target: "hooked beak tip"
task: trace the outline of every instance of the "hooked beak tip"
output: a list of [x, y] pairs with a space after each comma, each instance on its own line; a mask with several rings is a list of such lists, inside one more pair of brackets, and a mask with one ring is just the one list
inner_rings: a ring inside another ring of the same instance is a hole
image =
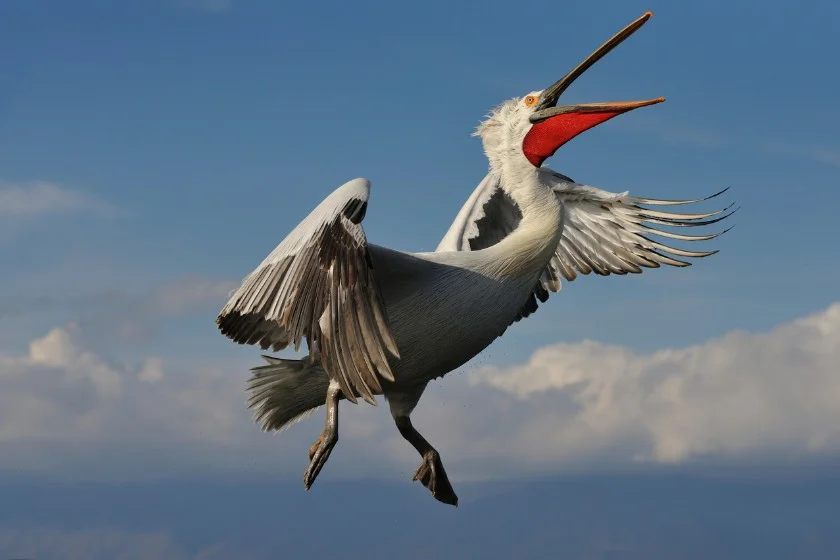
[[541, 100], [538, 108], [543, 109], [556, 105], [559, 98], [566, 89], [581, 75], [590, 67], [643, 26], [653, 14], [651, 11], [646, 11], [643, 15], [626, 26], [592, 53], [585, 60], [559, 80], [543, 91]]

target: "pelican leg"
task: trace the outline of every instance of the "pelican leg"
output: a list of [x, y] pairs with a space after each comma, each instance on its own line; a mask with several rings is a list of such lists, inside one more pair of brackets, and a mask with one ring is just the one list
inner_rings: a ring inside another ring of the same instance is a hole
[[416, 406], [426, 387], [426, 383], [408, 388], [401, 386], [398, 390], [393, 386], [384, 385], [385, 395], [388, 400], [392, 416], [401, 435], [415, 448], [422, 458], [422, 462], [412, 480], [419, 481], [428, 489], [437, 500], [457, 507], [458, 499], [449, 481], [438, 452], [413, 426], [410, 419], [410, 414]]
[[438, 452], [412, 425], [408, 415], [395, 417], [395, 424], [403, 437], [414, 446], [422, 458], [422, 462], [412, 479], [421, 482], [426, 488], [430, 490], [434, 498], [446, 504], [458, 506], [458, 498], [453, 489], [443, 466]]
[[341, 392], [337, 383], [331, 382], [328, 388], [326, 400], [326, 417], [324, 431], [318, 439], [309, 449], [310, 464], [304, 475], [304, 489], [309, 490], [329, 457], [338, 440], [338, 403]]

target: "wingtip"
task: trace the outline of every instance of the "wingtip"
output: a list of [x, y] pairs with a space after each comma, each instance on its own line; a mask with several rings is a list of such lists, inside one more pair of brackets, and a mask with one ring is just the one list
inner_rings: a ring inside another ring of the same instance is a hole
[[362, 189], [369, 192], [371, 185], [371, 181], [364, 177], [357, 177], [346, 182], [342, 187]]
[[710, 200], [722, 195], [723, 194], [730, 190], [731, 186], [728, 186], [723, 189], [701, 200], [704, 201]]

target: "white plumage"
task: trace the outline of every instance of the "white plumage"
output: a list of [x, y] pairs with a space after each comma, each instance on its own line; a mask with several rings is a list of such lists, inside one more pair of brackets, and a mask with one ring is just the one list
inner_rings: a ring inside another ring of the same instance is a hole
[[369, 203], [370, 182], [358, 178], [338, 188], [310, 213], [242, 283], [216, 318], [222, 333], [237, 342], [278, 350], [307, 343], [309, 355], [300, 361], [266, 357], [267, 365], [254, 368], [249, 385], [250, 405], [264, 429], [279, 430], [324, 403], [328, 407], [325, 431], [310, 449], [310, 465], [303, 480], [308, 489], [327, 460], [338, 438], [338, 402], [341, 397], [356, 403], [358, 396], [375, 405], [375, 395], [385, 395], [398, 429], [424, 458], [415, 476], [443, 503], [458, 504], [436, 450], [412, 427], [409, 417], [429, 381], [462, 366], [502, 334], [512, 323], [528, 316], [566, 281], [573, 281], [581, 274], [626, 274], [666, 265], [681, 267], [690, 265], [686, 259], [709, 256], [716, 251], [693, 251], [670, 246], [671, 241], [706, 241], [721, 234], [688, 235], [664, 229], [710, 225], [725, 218], [727, 209], [705, 213], [678, 213], [656, 208], [689, 204], [700, 200], [659, 200], [614, 193], [576, 183], [569, 178], [542, 166], [542, 161], [575, 135], [627, 110], [661, 101], [557, 106], [557, 99], [574, 78], [648, 20], [648, 13], [615, 36], [568, 75], [547, 89], [509, 100], [493, 111], [477, 130], [490, 163], [490, 170], [471, 195], [434, 252], [405, 253], [369, 243], [361, 225]]

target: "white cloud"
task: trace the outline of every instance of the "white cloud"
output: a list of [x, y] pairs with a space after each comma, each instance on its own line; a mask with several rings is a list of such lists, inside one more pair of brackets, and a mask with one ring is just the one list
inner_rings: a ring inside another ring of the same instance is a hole
[[[687, 348], [664, 349], [648, 354], [591, 341], [557, 344], [538, 349], [526, 363], [506, 368], [487, 366], [432, 382], [415, 415], [415, 426], [440, 450], [453, 479], [512, 477], [575, 468], [634, 468], [646, 462], [677, 464], [711, 459], [727, 465], [745, 460], [788, 460], [835, 456], [840, 446], [840, 302], [822, 311], [759, 334], [736, 332]], [[306, 449], [321, 431], [321, 412], [279, 435], [261, 433], [244, 407], [247, 367], [258, 364], [256, 349], [247, 360], [209, 363], [199, 359], [147, 359], [134, 364], [120, 364], [91, 352], [75, 326], [59, 327], [32, 342], [26, 355], [0, 355], [0, 469], [35, 469], [55, 475], [130, 478], [177, 473], [217, 471], [300, 475], [306, 465]], [[342, 406], [342, 440], [323, 476], [335, 478], [372, 475], [410, 477], [420, 458], [398, 434], [385, 407]]]
[[18, 184], [0, 184], [0, 216], [18, 218], [25, 218], [57, 214], [75, 213], [82, 212], [106, 213], [110, 211], [110, 207], [103, 201], [91, 194], [71, 189], [52, 183], [40, 181]]
[[147, 358], [141, 367], [139, 372], [136, 377], [141, 381], [152, 383], [159, 382], [164, 378], [163, 363], [160, 358]]
[[247, 369], [244, 365], [186, 359], [168, 361], [157, 357], [150, 357], [130, 364], [106, 358], [91, 350], [80, 327], [73, 324], [53, 329], [30, 343], [28, 351], [23, 356], [0, 352], [0, 470], [25, 471], [72, 479], [143, 478], [179, 473], [183, 469], [197, 472], [209, 465], [215, 471], [248, 465], [249, 455], [230, 453], [244, 446], [258, 456], [261, 445], [267, 445], [244, 406]]
[[44, 366], [54, 368], [63, 369], [68, 380], [72, 382], [84, 379], [90, 381], [98, 395], [104, 398], [120, 396], [121, 388], [120, 375], [94, 354], [80, 349], [74, 338], [77, 331], [76, 325], [71, 325], [66, 328], [57, 328], [52, 330], [44, 338], [34, 340], [30, 345], [29, 356], [22, 358], [22, 365]]
[[83, 347], [80, 342], [80, 334], [75, 324], [53, 329], [43, 337], [32, 341], [27, 355], [21, 356], [0, 355], [0, 444], [34, 439], [45, 442], [61, 439], [95, 441], [108, 435], [108, 425], [103, 422], [103, 417], [110, 404], [123, 398], [124, 372]]
[[468, 376], [471, 387], [491, 387], [509, 398], [500, 400], [507, 407], [529, 410], [504, 430], [509, 441], [499, 442], [521, 459], [557, 465], [580, 456], [614, 455], [619, 460], [639, 459], [664, 463], [678, 463], [697, 458], [740, 459], [755, 455], [795, 456], [836, 453], [840, 447], [840, 303], [836, 303], [825, 310], [759, 335], [736, 331], [693, 347], [660, 350], [651, 354], [639, 354], [627, 348], [591, 342], [553, 345], [537, 350], [526, 364], [508, 368], [483, 367]]

